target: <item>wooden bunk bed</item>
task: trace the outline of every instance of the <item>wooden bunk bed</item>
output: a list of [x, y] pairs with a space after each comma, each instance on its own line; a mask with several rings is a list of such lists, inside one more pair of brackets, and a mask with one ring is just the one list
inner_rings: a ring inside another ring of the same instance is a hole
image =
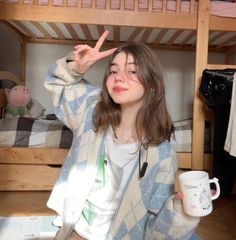
[[[105, 1], [53, 0], [24, 0], [12, 0], [6, 1], [0, 0], [0, 23], [11, 30], [21, 42], [21, 69], [20, 78], [24, 81], [25, 77], [26, 49], [26, 43], [75, 44], [86, 42], [94, 45], [99, 35], [107, 28], [113, 33], [106, 43], [107, 47], [115, 46], [127, 41], [139, 40], [154, 48], [189, 50], [196, 51], [195, 76], [193, 118], [192, 153], [178, 153], [179, 167], [185, 169], [200, 169], [209, 168], [210, 154], [204, 154], [204, 139], [205, 105], [198, 93], [202, 72], [206, 68], [212, 69], [217, 68], [236, 67], [231, 65], [214, 65], [208, 64], [208, 51], [225, 53], [227, 63], [236, 49], [235, 44], [236, 18], [213, 15], [210, 5], [212, 2], [205, 0], [198, 1], [194, 0], [186, 1], [181, 0], [173, 1], [162, 0], [158, 1]], [[54, 179], [59, 171], [58, 165], [62, 164], [68, 150], [62, 149], [10, 148], [0, 148], [0, 190], [51, 190]], [[166, 42], [161, 41], [169, 31], [173, 34]], [[230, 32], [234, 35], [225, 40], [218, 41]], [[26, 172], [29, 174], [21, 181], [19, 176]], [[13, 173], [14, 178], [7, 180], [6, 175]], [[38, 177], [35, 181], [34, 172], [38, 173]], [[230, 10], [236, 5], [228, 5]], [[93, 29], [98, 34], [92, 34]], [[130, 33], [123, 36], [123, 32]]]

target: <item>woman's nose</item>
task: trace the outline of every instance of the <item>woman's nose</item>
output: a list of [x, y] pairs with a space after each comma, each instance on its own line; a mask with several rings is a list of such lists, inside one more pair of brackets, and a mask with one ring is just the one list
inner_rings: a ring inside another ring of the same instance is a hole
[[125, 79], [125, 73], [124, 73], [120, 71], [116, 73], [115, 77], [115, 81], [119, 81], [123, 82]]

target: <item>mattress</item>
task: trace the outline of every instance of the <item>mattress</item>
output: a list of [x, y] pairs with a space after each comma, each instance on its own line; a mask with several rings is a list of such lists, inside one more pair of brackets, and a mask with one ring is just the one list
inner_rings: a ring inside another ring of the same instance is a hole
[[[70, 129], [65, 126], [58, 120], [37, 119], [33, 118], [23, 117], [7, 119], [0, 119], [0, 147], [18, 147], [41, 148], [70, 148], [72, 141], [73, 135]], [[192, 140], [192, 119], [188, 119], [186, 120], [178, 121], [174, 122], [175, 132], [171, 138], [170, 142], [173, 148], [177, 152], [191, 152], [192, 148], [191, 144]], [[212, 140], [211, 133], [211, 128], [209, 124], [206, 124], [205, 137], [205, 152], [210, 152], [212, 148], [211, 145]]]

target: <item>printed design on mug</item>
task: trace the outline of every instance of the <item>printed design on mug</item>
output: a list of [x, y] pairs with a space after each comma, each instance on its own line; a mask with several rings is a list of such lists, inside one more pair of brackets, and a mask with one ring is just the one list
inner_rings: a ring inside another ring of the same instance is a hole
[[[198, 187], [196, 185], [188, 184], [184, 184], [184, 187], [186, 190], [187, 191], [184, 196], [185, 199], [190, 198], [190, 199], [195, 198], [195, 200], [196, 198], [195, 202], [198, 201], [197, 198], [198, 198], [198, 194], [197, 193], [191, 194], [191, 191], [197, 191]], [[195, 209], [197, 209], [197, 205], [193, 203], [190, 206], [190, 208]], [[188, 193], [190, 194], [187, 194]]]
[[204, 210], [208, 210], [211, 206], [211, 198], [205, 189], [206, 188], [203, 188], [200, 194], [199, 201], [201, 204], [202, 209]]
[[193, 209], [197, 209], [198, 208], [197, 206], [198, 204], [196, 202], [200, 202], [200, 205], [203, 210], [208, 210], [211, 206], [211, 197], [208, 193], [206, 189], [204, 187], [203, 188], [201, 183], [200, 186], [189, 184], [184, 184], [184, 188], [188, 191], [192, 192], [193, 191], [195, 193], [187, 195], [184, 197], [195, 198], [195, 204], [193, 202], [190, 207]]

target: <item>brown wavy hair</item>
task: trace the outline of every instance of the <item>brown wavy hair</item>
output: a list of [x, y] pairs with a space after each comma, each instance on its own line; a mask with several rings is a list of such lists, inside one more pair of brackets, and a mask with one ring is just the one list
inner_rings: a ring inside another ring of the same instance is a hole
[[138, 70], [137, 74], [144, 88], [143, 103], [136, 117], [136, 130], [140, 143], [143, 143], [142, 139], [145, 139], [145, 143], [149, 145], [157, 145], [165, 140], [169, 140], [171, 135], [174, 131], [173, 123], [167, 108], [165, 96], [165, 86], [159, 61], [157, 57], [150, 48], [143, 44], [139, 43], [130, 43], [121, 46], [112, 54], [105, 72], [100, 100], [96, 105], [93, 117], [94, 128], [96, 132], [106, 130], [110, 124], [114, 129], [119, 126], [121, 119], [121, 110], [120, 105], [115, 103], [110, 96], [106, 87], [106, 82], [109, 75], [111, 65], [116, 55], [123, 52], [127, 55], [132, 55]]

